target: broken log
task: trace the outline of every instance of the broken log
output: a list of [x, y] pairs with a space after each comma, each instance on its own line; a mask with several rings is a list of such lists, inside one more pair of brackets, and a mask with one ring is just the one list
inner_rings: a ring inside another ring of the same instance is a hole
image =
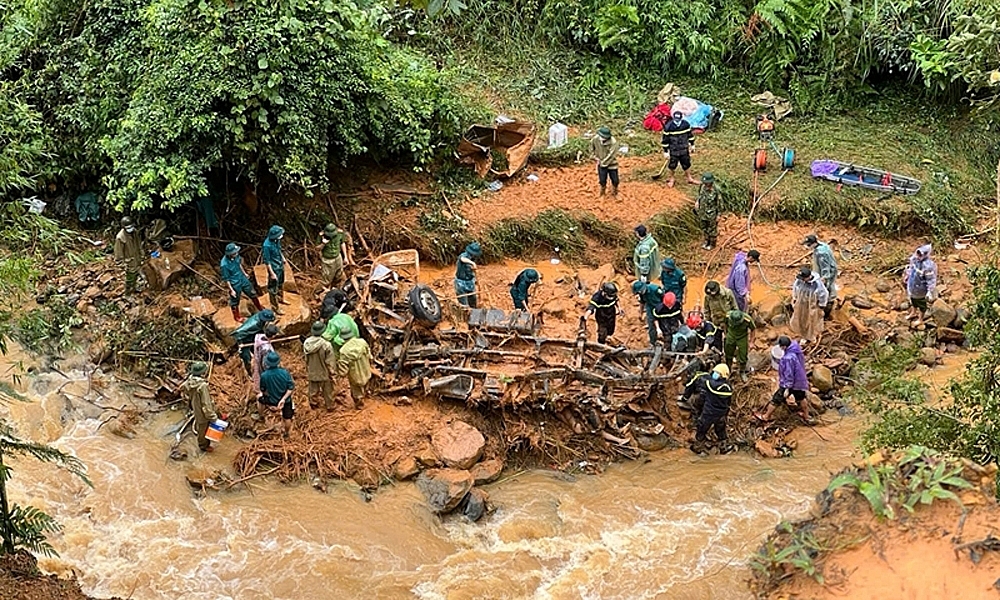
[[870, 334], [870, 330], [863, 324], [854, 316], [849, 316], [848, 319], [849, 324], [861, 335], [866, 336]]
[[937, 337], [938, 341], [957, 344], [960, 345], [964, 343], [966, 338], [963, 331], [945, 327], [937, 329]]

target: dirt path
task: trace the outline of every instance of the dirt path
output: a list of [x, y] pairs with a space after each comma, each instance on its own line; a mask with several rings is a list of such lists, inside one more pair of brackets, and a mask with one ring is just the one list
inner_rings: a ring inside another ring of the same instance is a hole
[[529, 182], [523, 179], [511, 180], [498, 193], [486, 193], [463, 204], [461, 210], [468, 220], [473, 231], [479, 231], [504, 218], [515, 217], [531, 217], [547, 209], [584, 210], [592, 212], [601, 220], [616, 222], [629, 230], [649, 217], [668, 208], [674, 208], [692, 202], [698, 187], [679, 182], [675, 188], [668, 188], [664, 180], [654, 182], [644, 175], [639, 179], [631, 178], [641, 166], [647, 168], [655, 158], [625, 158], [621, 162], [622, 179], [619, 196], [599, 198], [599, 187], [595, 170], [589, 160], [571, 167], [528, 169], [526, 173], [536, 173], [539, 178], [537, 182]]

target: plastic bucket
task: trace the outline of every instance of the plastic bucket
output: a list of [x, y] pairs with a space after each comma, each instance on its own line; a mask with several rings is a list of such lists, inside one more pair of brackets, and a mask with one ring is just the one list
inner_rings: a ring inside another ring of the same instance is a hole
[[776, 345], [772, 347], [770, 352], [771, 362], [771, 366], [773, 370], [777, 371], [779, 362], [785, 353], [781, 347]]
[[215, 444], [221, 441], [224, 435], [224, 431], [228, 428], [229, 422], [218, 419], [209, 423], [209, 424], [204, 437], [213, 444]]

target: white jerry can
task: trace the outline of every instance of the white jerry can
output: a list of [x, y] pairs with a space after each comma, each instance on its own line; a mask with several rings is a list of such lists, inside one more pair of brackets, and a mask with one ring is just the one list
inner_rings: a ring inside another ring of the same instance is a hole
[[566, 144], [568, 140], [568, 127], [560, 122], [557, 122], [550, 126], [548, 133], [549, 138], [548, 148], [557, 148]]

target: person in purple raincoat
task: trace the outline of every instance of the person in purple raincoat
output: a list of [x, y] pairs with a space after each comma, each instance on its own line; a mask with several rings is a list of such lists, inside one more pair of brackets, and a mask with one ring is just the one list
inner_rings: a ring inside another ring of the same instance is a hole
[[809, 404], [806, 398], [806, 393], [809, 388], [809, 383], [805, 366], [805, 360], [803, 352], [799, 344], [786, 336], [780, 336], [777, 343], [784, 353], [778, 364], [778, 389], [774, 394], [766, 411], [755, 415], [760, 420], [765, 422], [770, 421], [774, 411], [778, 406], [785, 405], [789, 410], [796, 409], [798, 413], [806, 422], [810, 422]]
[[936, 263], [930, 258], [932, 247], [929, 243], [918, 248], [910, 258], [909, 263], [904, 273], [904, 282], [910, 302], [909, 320], [915, 320], [914, 327], [921, 328], [923, 316], [929, 306], [936, 298], [937, 269]]
[[747, 312], [750, 296], [751, 282], [749, 265], [754, 262], [758, 262], [760, 258], [760, 253], [754, 249], [747, 252], [740, 251], [735, 254], [729, 274], [726, 281], [726, 287], [732, 291], [736, 299], [739, 310], [743, 312]]

